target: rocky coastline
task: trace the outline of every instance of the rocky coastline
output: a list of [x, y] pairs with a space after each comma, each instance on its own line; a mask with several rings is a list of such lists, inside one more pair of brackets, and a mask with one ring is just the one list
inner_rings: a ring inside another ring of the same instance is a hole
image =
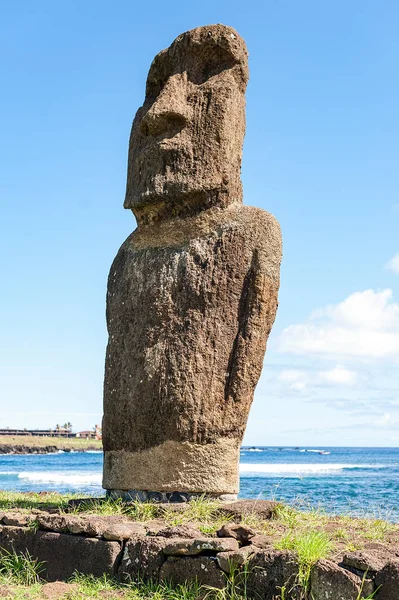
[[61, 451], [66, 452], [78, 451], [80, 452], [95, 451], [99, 450], [98, 446], [90, 445], [83, 448], [79, 447], [73, 448], [53, 445], [35, 446], [30, 446], [22, 444], [0, 444], [0, 455], [9, 454], [14, 454], [18, 455], [25, 454], [47, 454], [56, 453]]

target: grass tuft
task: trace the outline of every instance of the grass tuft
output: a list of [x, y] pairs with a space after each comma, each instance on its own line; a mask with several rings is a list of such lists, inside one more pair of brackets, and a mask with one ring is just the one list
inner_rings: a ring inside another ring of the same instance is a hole
[[248, 568], [245, 564], [241, 571], [231, 567], [229, 574], [225, 574], [226, 584], [222, 589], [209, 586], [203, 586], [208, 592], [205, 597], [206, 600], [247, 600], [248, 596], [247, 591], [247, 583], [249, 572]]
[[364, 537], [369, 540], [376, 541], [384, 541], [389, 534], [395, 529], [393, 525], [387, 522], [380, 519], [371, 520], [363, 519], [364, 527]]
[[115, 591], [121, 589], [121, 586], [117, 584], [115, 580], [104, 574], [100, 577], [95, 577], [92, 575], [85, 575], [75, 572], [69, 581], [69, 583], [75, 583], [78, 587], [77, 592], [72, 592], [69, 596], [71, 600], [83, 598], [93, 598], [100, 597], [104, 591]]
[[105, 596], [104, 592], [108, 592], [106, 597], [111, 599], [114, 591], [116, 599], [120, 597], [124, 600], [197, 600], [204, 597], [204, 588], [202, 588], [196, 583], [174, 586], [165, 582], [142, 582], [142, 581], [126, 584], [117, 583], [114, 579], [104, 576], [100, 578], [84, 575], [79, 573], [75, 573], [69, 582], [78, 585], [78, 590], [67, 597], [71, 600], [78, 600], [89, 598], [101, 598]]
[[295, 529], [299, 527], [321, 527], [327, 523], [329, 519], [328, 516], [322, 508], [297, 502], [297, 505], [292, 506], [279, 504], [275, 510], [275, 519], [290, 529]]
[[333, 548], [330, 538], [324, 532], [316, 531], [310, 531], [296, 534], [289, 533], [282, 537], [280, 541], [276, 544], [276, 548], [281, 550], [285, 549], [293, 551], [297, 554], [299, 565], [299, 583], [306, 592], [309, 586], [311, 570], [315, 563], [319, 560], [328, 556]]
[[81, 503], [76, 507], [68, 509], [68, 513], [80, 514], [79, 513], [102, 515], [120, 515], [127, 516], [136, 521], [146, 522], [157, 517], [159, 513], [159, 508], [156, 504], [147, 502], [133, 501], [125, 504], [122, 499], [112, 499], [110, 498], [98, 500], [87, 497], [87, 501]]
[[373, 600], [378, 592], [381, 586], [380, 586], [372, 593], [366, 597], [363, 594], [363, 590], [367, 575], [367, 571], [366, 571], [363, 577], [360, 590], [356, 599], [357, 600]]
[[32, 558], [28, 550], [19, 554], [14, 551], [10, 552], [3, 549], [0, 558], [0, 575], [4, 581], [5, 580], [11, 584], [20, 585], [33, 585], [40, 582], [40, 574], [44, 569], [44, 563]]
[[66, 510], [69, 500], [79, 496], [72, 494], [62, 494], [54, 492], [24, 492], [0, 491], [0, 509], [6, 510], [13, 509], [24, 509], [28, 510], [35, 509], [40, 509], [44, 510], [49, 509], [53, 509]]
[[219, 513], [220, 503], [214, 500], [201, 496], [190, 500], [182, 511], [176, 512], [165, 507], [162, 510], [162, 515], [168, 526], [177, 526], [191, 523], [196, 524], [201, 532], [205, 535], [214, 535], [219, 528], [224, 524], [231, 521], [231, 517], [227, 515], [223, 515]]
[[127, 598], [134, 600], [197, 600], [204, 596], [202, 587], [195, 583], [173, 586], [171, 584], [164, 582], [150, 582], [148, 583], [140, 582], [135, 584], [134, 583], [128, 594], [132, 595]]

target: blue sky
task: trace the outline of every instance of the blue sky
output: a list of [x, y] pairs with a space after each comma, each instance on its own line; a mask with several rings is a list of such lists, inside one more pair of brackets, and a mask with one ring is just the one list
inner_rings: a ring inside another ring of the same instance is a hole
[[0, 176], [1, 218], [0, 255], [2, 277], [0, 369], [2, 405], [0, 426], [39, 427], [70, 420], [77, 429], [90, 427], [101, 419], [103, 366], [106, 337], [104, 310], [107, 272], [118, 247], [135, 226], [131, 213], [123, 209], [128, 140], [132, 117], [143, 101], [145, 78], [153, 57], [180, 33], [196, 26], [220, 22], [235, 27], [249, 45], [251, 76], [247, 94], [247, 128], [243, 164], [244, 202], [271, 211], [280, 221], [285, 242], [279, 310], [248, 425], [245, 443], [269, 445], [399, 445], [399, 214], [398, 121], [399, 5], [395, 0], [322, 2], [315, 0], [220, 1], [136, 3], [124, 0], [6, 1], [2, 3], [0, 46], [2, 61]]

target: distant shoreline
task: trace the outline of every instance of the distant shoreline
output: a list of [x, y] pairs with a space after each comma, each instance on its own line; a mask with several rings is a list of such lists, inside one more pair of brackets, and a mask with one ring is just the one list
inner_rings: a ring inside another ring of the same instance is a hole
[[68, 452], [75, 451], [85, 452], [90, 451], [102, 451], [102, 441], [98, 440], [77, 438], [63, 438], [31, 436], [0, 436], [0, 455], [13, 454], [47, 454], [56, 453], [60, 451]]

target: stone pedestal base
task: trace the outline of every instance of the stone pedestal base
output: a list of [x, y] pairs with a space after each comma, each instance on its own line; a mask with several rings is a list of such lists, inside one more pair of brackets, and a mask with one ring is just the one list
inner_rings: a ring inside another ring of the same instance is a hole
[[195, 498], [204, 498], [211, 500], [218, 500], [224, 502], [232, 502], [237, 500], [237, 494], [207, 494], [180, 492], [161, 492], [153, 491], [131, 490], [106, 490], [106, 497], [115, 500], [119, 499], [125, 502], [131, 502], [136, 501], [145, 502], [168, 503], [185, 503]]
[[131, 452], [120, 450], [104, 450], [104, 467], [103, 486], [113, 498], [129, 494], [135, 499], [165, 501], [166, 496], [172, 497], [176, 494], [187, 499], [194, 495], [206, 495], [216, 497], [227, 495], [234, 495], [238, 494], [239, 480], [238, 469], [240, 440], [223, 438], [212, 444], [196, 444], [188, 442], [168, 441], [149, 449], [138, 452]]

